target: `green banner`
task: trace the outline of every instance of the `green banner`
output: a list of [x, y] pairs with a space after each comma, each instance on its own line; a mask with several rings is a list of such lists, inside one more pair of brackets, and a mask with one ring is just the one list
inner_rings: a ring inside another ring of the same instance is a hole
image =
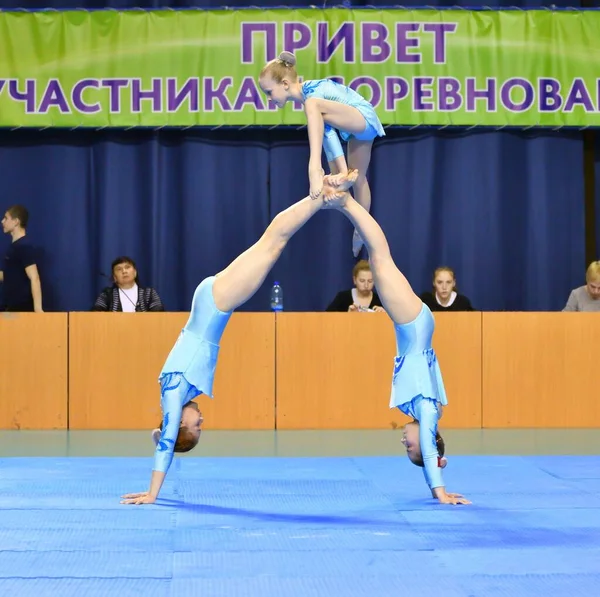
[[156, 11], [130, 11], [0, 12], [0, 127], [79, 127], [305, 125], [301, 106], [288, 104], [283, 111], [271, 106], [258, 88], [257, 77], [264, 63], [285, 49], [296, 53], [298, 73], [304, 80], [332, 77], [357, 90], [375, 106], [383, 125], [535, 126], [600, 126], [600, 12], [553, 11], [547, 10], [524, 11], [285, 9], [278, 10]]

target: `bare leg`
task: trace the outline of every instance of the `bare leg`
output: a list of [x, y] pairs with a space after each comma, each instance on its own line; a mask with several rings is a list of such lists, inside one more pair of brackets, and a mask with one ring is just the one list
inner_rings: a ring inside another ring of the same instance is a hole
[[370, 212], [371, 202], [371, 194], [369, 185], [367, 179], [367, 171], [370, 163], [373, 141], [363, 141], [351, 138], [348, 145], [348, 168], [358, 170], [359, 174], [358, 178], [353, 186], [353, 194], [355, 199], [366, 211]]
[[[373, 141], [363, 141], [353, 138], [349, 140], [348, 153], [348, 164], [350, 169], [357, 169], [360, 174], [354, 186], [353, 194], [356, 201], [368, 212], [370, 212], [371, 202], [371, 193], [369, 184], [367, 178], [367, 171], [370, 163]], [[354, 257], [357, 257], [363, 245], [363, 240], [355, 229], [353, 236], [352, 243], [352, 249]]]
[[367, 123], [361, 112], [356, 108], [352, 106], [335, 101], [322, 99], [315, 99], [316, 103], [325, 123], [330, 125], [339, 130], [343, 130], [353, 134], [360, 134], [365, 130]]
[[[310, 98], [305, 101], [304, 109], [307, 120], [308, 133], [310, 150], [309, 168], [310, 194], [311, 198], [317, 198], [322, 190], [323, 180], [323, 172], [321, 166], [321, 155], [326, 123], [334, 128], [356, 134], [363, 133], [367, 125], [365, 118], [357, 108], [334, 101], [314, 98]], [[342, 172], [341, 168], [335, 168]], [[344, 160], [343, 165], [347, 168]]]
[[367, 211], [352, 198], [348, 192], [332, 201], [326, 199], [327, 207], [335, 207], [343, 213], [354, 225], [366, 245], [377, 292], [387, 313], [395, 323], [404, 324], [413, 321], [421, 311], [423, 303], [413, 290], [405, 276], [399, 271], [392, 258], [387, 240], [380, 226]]
[[[332, 193], [332, 189], [325, 183], [320, 197], [316, 199], [305, 198], [280, 213], [275, 217], [257, 242], [234, 260], [226, 269], [217, 274], [213, 287], [213, 296], [216, 306], [219, 310], [227, 312], [235, 309], [250, 299], [262, 284], [281, 254], [284, 248], [293, 235], [316, 213], [324, 206], [323, 198]], [[357, 173], [350, 172], [344, 188], [349, 188], [356, 179]]]

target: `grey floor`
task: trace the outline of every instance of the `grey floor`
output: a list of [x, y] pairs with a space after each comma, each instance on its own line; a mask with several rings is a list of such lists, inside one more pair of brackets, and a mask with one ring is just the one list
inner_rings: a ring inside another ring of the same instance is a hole
[[[182, 457], [234, 457], [369, 456], [388, 456], [402, 453], [401, 430], [345, 430], [334, 431], [204, 431], [198, 448]], [[600, 429], [564, 429], [458, 430], [443, 430], [448, 455], [600, 455]], [[0, 457], [104, 457], [121, 456], [126, 457], [149, 456], [154, 452], [149, 431], [0, 431]]]

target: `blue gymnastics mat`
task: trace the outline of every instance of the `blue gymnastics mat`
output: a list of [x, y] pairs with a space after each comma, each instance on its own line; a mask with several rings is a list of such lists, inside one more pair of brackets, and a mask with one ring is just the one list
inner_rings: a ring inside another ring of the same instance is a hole
[[119, 504], [121, 494], [147, 489], [152, 460], [147, 458], [8, 458], [0, 459], [0, 594], [15, 597], [314, 597], [432, 597], [561, 596], [596, 597], [600, 592], [600, 456], [509, 457], [467, 456], [451, 458], [445, 473], [448, 490], [462, 493], [473, 501], [473, 506], [443, 506], [431, 499], [420, 470], [400, 457], [314, 458], [176, 458], [157, 505], [127, 506]]

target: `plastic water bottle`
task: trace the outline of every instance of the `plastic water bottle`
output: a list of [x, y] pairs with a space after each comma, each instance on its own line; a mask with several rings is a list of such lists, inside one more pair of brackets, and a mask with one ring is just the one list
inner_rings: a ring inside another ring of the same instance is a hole
[[276, 280], [271, 290], [270, 301], [272, 311], [283, 311], [283, 289]]

